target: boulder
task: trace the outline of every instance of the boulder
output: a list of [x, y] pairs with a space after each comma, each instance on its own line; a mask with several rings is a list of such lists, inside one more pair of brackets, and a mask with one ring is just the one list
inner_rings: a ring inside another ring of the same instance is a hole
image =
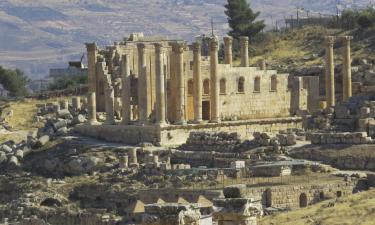
[[53, 124], [53, 127], [55, 131], [59, 130], [60, 129], [68, 126], [67, 120], [61, 120]]
[[21, 150], [16, 150], [15, 155], [19, 160], [23, 159], [24, 155], [23, 151]]
[[50, 141], [50, 137], [47, 135], [43, 135], [45, 136], [41, 136], [38, 140], [35, 145], [35, 147], [39, 148], [43, 146], [49, 142]]
[[13, 151], [12, 148], [5, 144], [4, 144], [0, 146], [0, 150], [4, 151], [2, 152], [11, 153]]
[[12, 155], [12, 156], [9, 157], [9, 164], [15, 166], [19, 167], [18, 166], [20, 165], [18, 160], [17, 157]]
[[62, 136], [68, 133], [68, 128], [67, 127], [64, 127], [60, 128], [60, 129], [56, 131], [55, 135], [60, 136]]
[[95, 157], [81, 157], [79, 158], [74, 158], [68, 162], [65, 169], [67, 173], [73, 174], [76, 175], [80, 175], [80, 174], [92, 172], [96, 166], [97, 166], [100, 161], [100, 159]]
[[75, 125], [84, 123], [86, 120], [84, 115], [80, 114], [76, 116], [75, 116], [72, 121], [72, 125]]
[[72, 119], [73, 117], [68, 109], [61, 109], [63, 110], [59, 110], [57, 113], [57, 117], [59, 118], [66, 119]]

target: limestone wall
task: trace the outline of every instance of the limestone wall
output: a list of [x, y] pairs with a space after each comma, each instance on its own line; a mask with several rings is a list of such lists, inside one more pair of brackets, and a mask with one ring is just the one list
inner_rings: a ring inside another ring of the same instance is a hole
[[273, 207], [298, 208], [304, 204], [304, 198], [306, 197], [306, 205], [314, 204], [325, 199], [334, 198], [348, 195], [352, 194], [357, 184], [357, 181], [349, 181], [347, 182], [343, 181], [341, 182], [332, 182], [316, 184], [301, 184], [293, 186], [274, 186], [270, 187], [250, 188], [247, 189], [247, 195], [250, 197], [256, 196], [262, 198], [262, 204], [268, 207], [272, 206]]
[[[266, 71], [260, 70], [256, 68], [242, 67], [230, 67], [227, 65], [220, 65], [219, 70], [219, 79], [226, 78], [226, 93], [220, 95], [221, 107], [221, 114], [224, 119], [236, 117], [239, 119], [247, 119], [281, 117], [285, 117], [290, 115], [291, 98], [291, 94], [288, 88], [288, 74], [279, 74], [275, 71], [270, 70]], [[275, 90], [271, 90], [271, 77], [276, 75], [277, 82], [277, 86]], [[239, 80], [242, 76], [244, 80], [244, 91], [239, 93], [238, 86]], [[260, 87], [259, 91], [255, 90], [255, 79], [260, 78]]]
[[80, 125], [75, 127], [75, 131], [81, 134], [103, 140], [128, 144], [137, 144], [141, 142], [149, 142], [158, 145], [169, 146], [179, 145], [185, 143], [192, 131], [217, 132], [237, 132], [241, 138], [250, 138], [254, 132], [266, 132], [275, 133], [281, 130], [285, 130], [289, 128], [302, 128], [302, 119], [298, 117], [290, 117], [288, 118], [266, 119], [241, 121], [225, 122], [217, 124], [192, 124], [181, 126], [169, 126], [160, 128], [156, 126], [134, 126], [112, 125]]

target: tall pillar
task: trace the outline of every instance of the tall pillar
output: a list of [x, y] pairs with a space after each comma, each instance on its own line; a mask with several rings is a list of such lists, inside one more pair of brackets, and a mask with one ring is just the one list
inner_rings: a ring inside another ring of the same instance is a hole
[[153, 204], [145, 206], [145, 212], [143, 218], [142, 225], [200, 225], [201, 214], [198, 204], [189, 204], [169, 203], [164, 204]]
[[194, 93], [193, 92], [194, 99], [194, 122], [197, 123], [201, 123], [202, 121], [202, 87], [201, 66], [201, 46], [199, 42], [195, 42], [193, 45], [193, 64], [194, 62], [193, 69], [193, 73]]
[[183, 58], [184, 50], [184, 43], [176, 43], [174, 46], [174, 50], [176, 57], [176, 68], [177, 86], [177, 90], [176, 113], [176, 120], [175, 124], [179, 125], [183, 125], [186, 124], [185, 115], [185, 86], [184, 65], [184, 56]]
[[122, 84], [122, 124], [125, 125], [129, 124], [131, 120], [131, 84], [130, 63], [130, 58], [128, 54], [122, 56], [121, 68]]
[[88, 123], [91, 124], [95, 124], [97, 123], [96, 112], [96, 93], [94, 92], [89, 92], [88, 97]]
[[212, 38], [210, 42], [210, 83], [211, 91], [210, 95], [211, 109], [211, 122], [218, 123], [220, 122], [220, 107], [219, 92], [219, 88], [218, 67], [218, 41], [216, 38]]
[[133, 148], [129, 149], [129, 154], [128, 152], [129, 160], [129, 164], [138, 164], [137, 155], [137, 150], [136, 148]]
[[249, 43], [249, 38], [245, 36], [241, 36], [240, 39], [240, 47], [241, 63], [241, 67], [248, 67], [249, 65], [249, 55], [248, 51]]
[[335, 89], [334, 68], [334, 55], [333, 48], [335, 40], [335, 37], [331, 36], [327, 36], [325, 41], [326, 47], [326, 75], [325, 79], [326, 79], [325, 83], [326, 85], [325, 89], [326, 91], [326, 95], [327, 107], [330, 107], [335, 106]]
[[88, 92], [94, 92], [98, 91], [96, 89], [97, 80], [96, 73], [97, 53], [97, 48], [95, 43], [86, 43], [87, 52], [88, 66]]
[[78, 95], [77, 97], [73, 97], [72, 100], [72, 107], [74, 111], [80, 111], [81, 109], [81, 99]]
[[352, 95], [352, 86], [351, 67], [351, 50], [350, 43], [353, 38], [354, 37], [348, 36], [344, 36], [346, 37], [342, 37], [344, 51], [343, 49], [343, 101], [347, 101]]
[[114, 91], [113, 87], [109, 86], [105, 88], [105, 96], [106, 102], [105, 100], [106, 108], [106, 124], [113, 125], [111, 124], [115, 124], [114, 103]]
[[164, 50], [162, 44], [158, 43], [156, 44], [155, 45], [155, 57], [156, 63], [155, 61], [156, 69], [156, 105], [155, 109], [156, 113], [156, 123], [161, 126], [165, 125], [166, 123], [166, 114], [165, 93], [165, 76], [163, 62]]
[[138, 49], [138, 81], [138, 112], [139, 124], [143, 125], [143, 124], [147, 123], [148, 119], [148, 100], [151, 96], [148, 96], [148, 89], [150, 88], [147, 77], [146, 60], [145, 46], [142, 42], [137, 45]]
[[233, 38], [229, 36], [225, 37], [224, 38], [225, 54], [225, 64], [228, 64], [232, 66], [232, 61], [233, 59], [232, 52]]

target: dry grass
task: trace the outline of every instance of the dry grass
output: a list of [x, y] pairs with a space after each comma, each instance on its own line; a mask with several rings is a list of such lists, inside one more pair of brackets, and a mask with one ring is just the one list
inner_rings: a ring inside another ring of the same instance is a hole
[[36, 122], [35, 115], [36, 117], [37, 111], [36, 104], [43, 103], [58, 101], [63, 98], [55, 98], [57, 99], [41, 100], [27, 99], [8, 102], [9, 106], [6, 110], [8, 111], [13, 110], [13, 116], [6, 119], [8, 123], [12, 128], [12, 132], [6, 132], [0, 134], [0, 142], [8, 141], [9, 140], [13, 140], [17, 142], [24, 139], [28, 131], [32, 130], [37, 129], [44, 125], [40, 122]]
[[260, 222], [261, 225], [272, 225], [270, 224], [279, 225], [304, 225], [309, 224], [332, 225], [367, 225], [374, 224], [375, 218], [375, 189], [362, 193], [344, 197], [337, 200], [335, 206], [329, 208], [328, 203], [336, 200], [330, 200], [302, 209], [286, 213], [279, 214], [262, 218]]

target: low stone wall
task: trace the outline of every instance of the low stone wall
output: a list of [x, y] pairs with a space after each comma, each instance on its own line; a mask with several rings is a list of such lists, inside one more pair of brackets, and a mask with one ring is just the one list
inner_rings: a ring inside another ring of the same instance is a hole
[[198, 151], [200, 152], [192, 151], [177, 151], [177, 150], [172, 153], [171, 159], [172, 163], [186, 163], [192, 165], [193, 167], [204, 166], [224, 168], [229, 168], [231, 162], [235, 161], [235, 160], [238, 155], [239, 154], [233, 153], [222, 153], [206, 151]]
[[262, 200], [262, 204], [267, 207], [274, 207], [289, 208], [293, 209], [317, 203], [324, 200], [348, 195], [352, 194], [355, 189], [357, 185], [357, 180], [349, 181], [343, 181], [341, 182], [337, 181], [335, 182], [333, 181], [328, 183], [314, 184], [301, 184], [293, 186], [273, 186], [269, 187], [249, 188], [247, 190], [247, 196], [252, 197], [260, 197]]
[[191, 132], [195, 131], [204, 132], [237, 132], [240, 138], [250, 138], [254, 132], [266, 132], [275, 133], [281, 130], [285, 130], [289, 128], [302, 128], [302, 118], [298, 117], [288, 117], [286, 118], [264, 119], [240, 121], [236, 121], [224, 122], [216, 124], [215, 123], [179, 125], [172, 125], [165, 127], [159, 127], [151, 125], [142, 126], [128, 125], [130, 126], [116, 125], [80, 125], [75, 128], [75, 131], [83, 135], [84, 135], [108, 141], [134, 145], [143, 142], [149, 142], [156, 145], [171, 146], [181, 145], [186, 142]]
[[310, 138], [312, 144], [371, 144], [375, 143], [375, 140], [372, 140], [372, 138], [367, 136], [367, 132], [356, 132], [352, 133], [315, 133], [311, 134]]

